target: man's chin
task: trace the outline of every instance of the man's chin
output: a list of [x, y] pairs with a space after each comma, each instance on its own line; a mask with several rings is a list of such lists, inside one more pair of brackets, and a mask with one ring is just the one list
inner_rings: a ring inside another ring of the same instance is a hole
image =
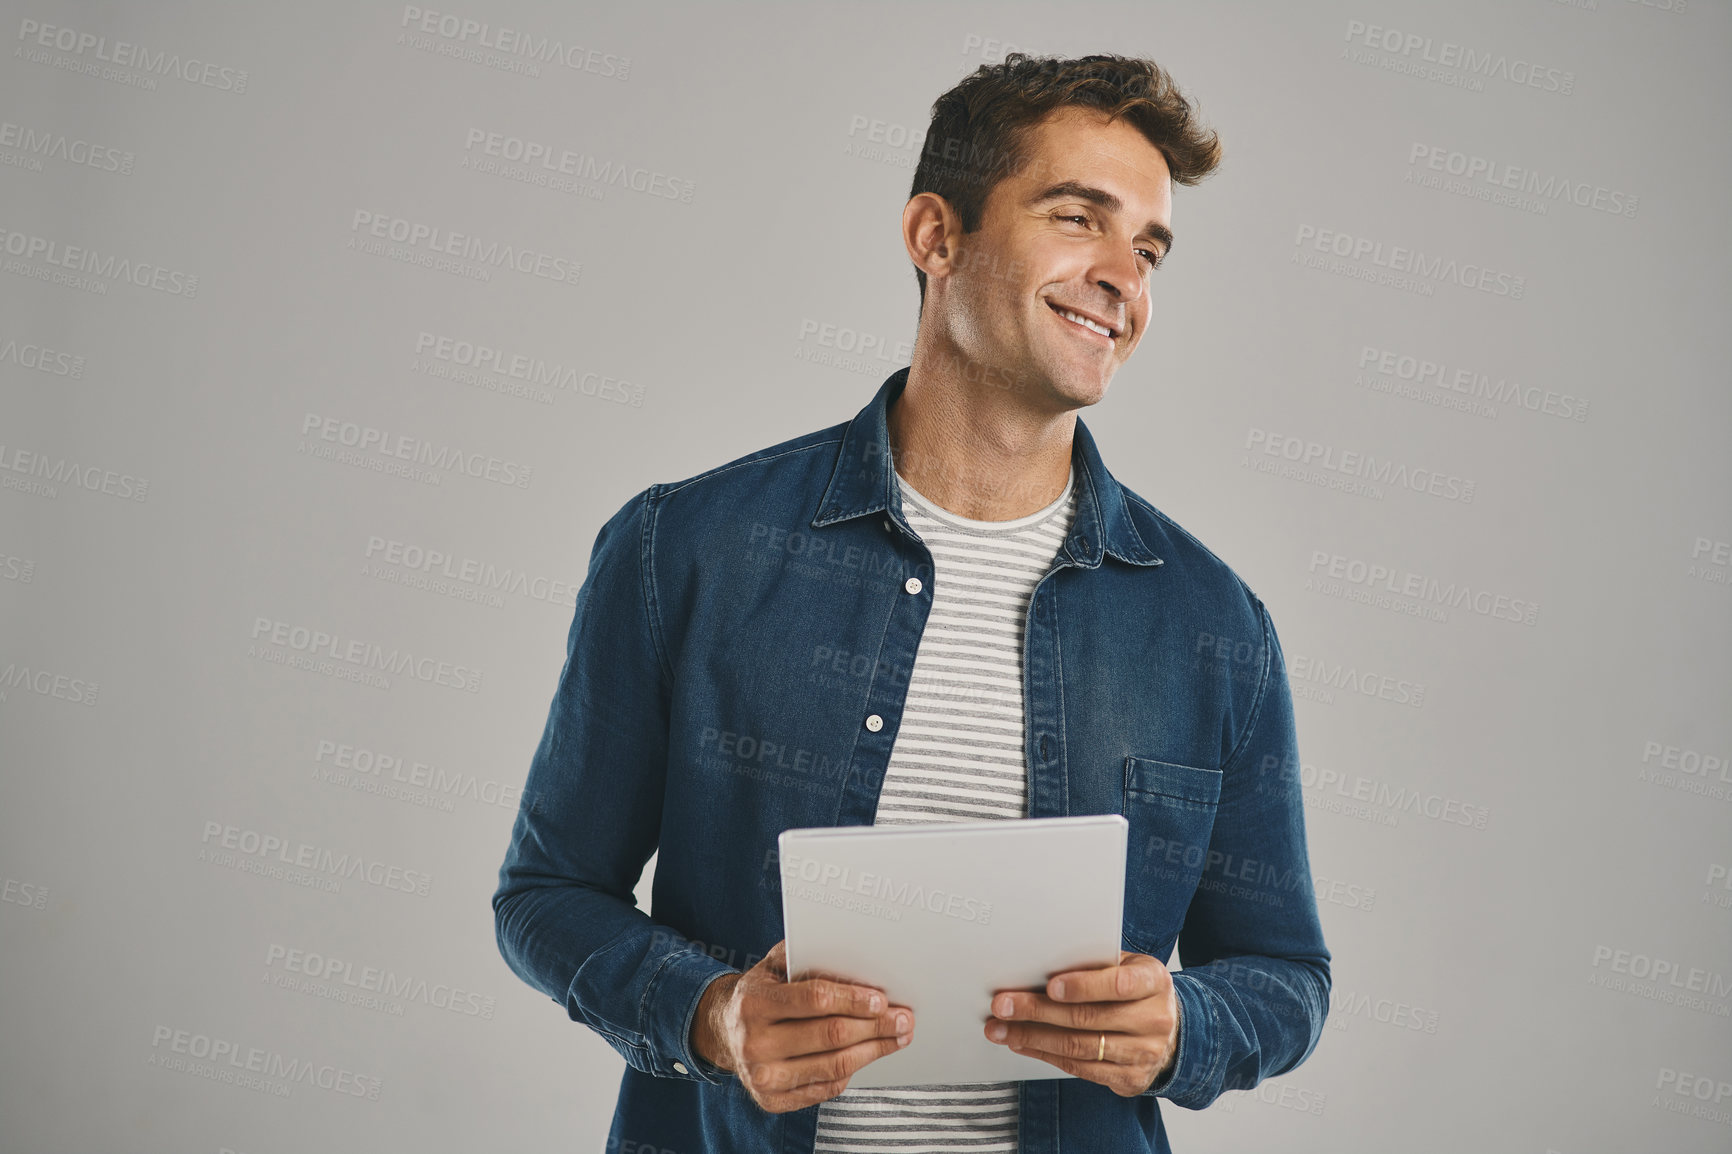
[[1070, 357], [1062, 357], [1047, 367], [1047, 378], [1051, 392], [1076, 399], [1078, 404], [1094, 404], [1103, 397], [1119, 365], [1115, 362], [1089, 360], [1083, 361]]
[[1112, 376], [1110, 372], [1102, 376], [1086, 376], [1070, 374], [1053, 378], [1053, 391], [1076, 406], [1086, 406], [1098, 403], [1106, 395]]

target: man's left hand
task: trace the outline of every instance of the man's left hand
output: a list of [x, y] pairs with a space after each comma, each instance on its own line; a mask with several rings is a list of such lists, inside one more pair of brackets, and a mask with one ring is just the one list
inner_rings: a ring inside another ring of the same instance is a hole
[[995, 993], [985, 1031], [987, 1039], [1010, 1047], [1015, 1052], [1041, 1059], [1072, 1075], [1104, 1085], [1123, 1097], [1135, 1096], [1145, 1091], [1171, 1066], [1178, 1039], [1179, 1007], [1170, 972], [1153, 956], [1121, 951], [1119, 963], [1110, 967], [1061, 973], [1050, 979], [1044, 992], [1006, 991]]

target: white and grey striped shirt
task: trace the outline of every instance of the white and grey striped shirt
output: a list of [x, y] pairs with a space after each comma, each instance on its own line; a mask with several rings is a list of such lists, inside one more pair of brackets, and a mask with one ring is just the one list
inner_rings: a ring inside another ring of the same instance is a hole
[[[913, 665], [904, 710], [878, 802], [874, 824], [925, 824], [1023, 818], [1026, 811], [1025, 725], [1022, 678], [1024, 625], [1030, 597], [1067, 535], [1075, 511], [1074, 469], [1061, 495], [1048, 507], [1013, 521], [982, 521], [958, 517], [919, 494], [898, 474], [905, 517], [933, 554], [932, 605]], [[850, 1089], [819, 1105], [817, 1154], [915, 1154], [963, 1150], [985, 1154], [1016, 1154], [1019, 1088], [1017, 1082], [931, 1086], [914, 1089]]]

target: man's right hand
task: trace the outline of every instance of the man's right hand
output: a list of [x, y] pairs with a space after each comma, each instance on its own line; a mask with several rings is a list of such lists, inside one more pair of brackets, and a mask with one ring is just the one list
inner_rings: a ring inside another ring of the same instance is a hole
[[701, 997], [693, 1028], [693, 1047], [707, 1062], [734, 1073], [757, 1104], [769, 1113], [784, 1113], [816, 1104], [842, 1093], [852, 1075], [868, 1063], [909, 1043], [914, 1025], [912, 1008], [889, 1005], [881, 989], [818, 978], [788, 981], [783, 940], [775, 944], [761, 961], [741, 974], [726, 974], [714, 980]]

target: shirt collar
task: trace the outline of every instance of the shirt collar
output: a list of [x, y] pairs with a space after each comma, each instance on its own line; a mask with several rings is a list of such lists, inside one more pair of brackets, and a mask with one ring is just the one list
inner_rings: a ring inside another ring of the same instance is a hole
[[[847, 424], [832, 475], [810, 523], [814, 529], [842, 520], [888, 511], [905, 529], [900, 494], [891, 465], [887, 417], [888, 406], [904, 389], [910, 370], [905, 366], [889, 376], [869, 403]], [[1123, 490], [1104, 465], [1091, 434], [1080, 417], [1075, 422], [1072, 455], [1077, 501], [1071, 528], [1062, 550], [1071, 562], [1086, 568], [1098, 567], [1105, 552], [1130, 564], [1157, 565], [1163, 561], [1146, 546], [1130, 518]]]

